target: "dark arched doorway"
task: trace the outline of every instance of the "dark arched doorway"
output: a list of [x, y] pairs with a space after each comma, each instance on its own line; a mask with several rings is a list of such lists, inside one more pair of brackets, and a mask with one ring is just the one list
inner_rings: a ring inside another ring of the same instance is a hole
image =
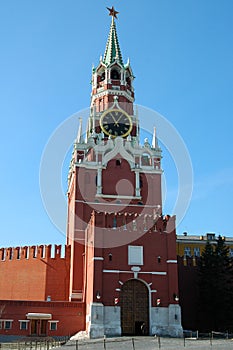
[[121, 307], [121, 319], [122, 335], [148, 335], [149, 331], [149, 294], [148, 289], [144, 283], [138, 280], [133, 279], [128, 281], [122, 286], [121, 293], [120, 301]]

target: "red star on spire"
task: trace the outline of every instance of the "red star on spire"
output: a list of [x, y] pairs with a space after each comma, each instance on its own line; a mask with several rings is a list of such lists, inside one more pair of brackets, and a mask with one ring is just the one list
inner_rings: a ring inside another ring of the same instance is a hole
[[109, 11], [109, 16], [111, 16], [117, 19], [117, 14], [119, 14], [119, 11], [118, 13], [112, 5], [112, 8], [108, 8], [107, 6], [107, 8]]

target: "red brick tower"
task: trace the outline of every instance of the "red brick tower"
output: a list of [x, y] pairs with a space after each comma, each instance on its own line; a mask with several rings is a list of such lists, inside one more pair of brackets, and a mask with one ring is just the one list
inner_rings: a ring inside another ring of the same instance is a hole
[[180, 309], [178, 302], [175, 217], [162, 216], [161, 182], [161, 150], [158, 145], [155, 133], [151, 145], [146, 138], [144, 145], [140, 145], [138, 116], [134, 109], [133, 73], [129, 61], [124, 65], [117, 36], [115, 21], [117, 13], [113, 7], [110, 11], [112, 19], [109, 35], [104, 56], [92, 73], [92, 89], [90, 114], [86, 133], [83, 137], [81, 119], [78, 134], [74, 147], [69, 174], [67, 243], [71, 245], [70, 301], [84, 301], [86, 308], [86, 329], [91, 337], [99, 337], [104, 335], [137, 334], [163, 334], [177, 336], [182, 336]]

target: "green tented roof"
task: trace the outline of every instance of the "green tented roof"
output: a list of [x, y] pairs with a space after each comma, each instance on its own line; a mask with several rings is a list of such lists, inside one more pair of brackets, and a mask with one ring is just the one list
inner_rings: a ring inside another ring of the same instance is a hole
[[110, 65], [111, 64], [116, 60], [123, 66], [123, 61], [119, 44], [117, 34], [115, 22], [114, 17], [112, 17], [112, 20], [109, 34], [106, 47], [104, 56], [103, 61], [106, 65]]

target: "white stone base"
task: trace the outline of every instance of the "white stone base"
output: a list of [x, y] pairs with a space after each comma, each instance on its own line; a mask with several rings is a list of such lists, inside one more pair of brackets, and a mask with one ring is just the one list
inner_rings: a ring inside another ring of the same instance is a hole
[[88, 329], [88, 336], [91, 338], [100, 338], [106, 336], [121, 336], [121, 322], [120, 307], [116, 306], [105, 306], [100, 303], [92, 303], [90, 309], [91, 313], [89, 319], [90, 319]]
[[121, 320], [120, 307], [118, 306], [105, 306], [104, 309], [104, 321], [105, 335], [108, 336], [121, 336]]
[[[101, 338], [105, 336], [121, 336], [121, 321], [120, 306], [105, 306], [101, 303], [93, 303], [90, 307], [90, 313], [87, 331], [89, 338]], [[155, 335], [177, 337], [183, 337], [183, 330], [181, 324], [181, 310], [179, 305], [172, 304], [167, 307], [152, 307], [150, 311], [150, 335]]]
[[151, 327], [150, 326], [151, 331], [151, 335], [167, 336], [176, 337], [183, 337], [183, 329], [181, 323], [181, 310], [179, 305], [171, 304], [170, 304], [168, 308], [162, 307], [155, 307], [151, 308], [151, 323], [150, 321]]

